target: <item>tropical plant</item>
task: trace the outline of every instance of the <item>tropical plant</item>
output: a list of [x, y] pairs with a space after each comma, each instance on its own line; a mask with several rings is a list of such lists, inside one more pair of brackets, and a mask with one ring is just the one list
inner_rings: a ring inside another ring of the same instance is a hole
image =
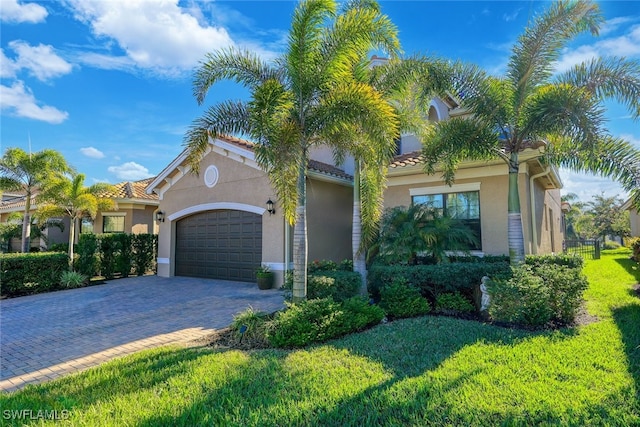
[[569, 193], [562, 196], [560, 201], [569, 203], [570, 206], [569, 211], [564, 213], [565, 228], [565, 232], [566, 238], [571, 239], [575, 239], [579, 238], [575, 228], [577, 220], [582, 216], [585, 205], [585, 203], [579, 200], [578, 195], [574, 193]]
[[607, 176], [617, 180], [630, 192], [635, 203], [640, 207], [640, 153], [628, 142], [610, 135], [604, 125], [604, 98], [612, 98], [627, 107], [634, 118], [640, 117], [640, 62], [617, 57], [600, 58], [580, 64], [554, 77], [554, 67], [567, 43], [587, 29], [596, 36], [603, 18], [597, 5], [590, 1], [563, 1], [554, 3], [526, 29], [514, 46], [505, 77], [492, 77], [472, 66], [461, 68], [452, 89], [471, 115], [439, 122], [434, 131], [424, 142], [425, 172], [434, 173], [436, 163], [443, 168], [443, 177], [447, 183], [453, 182], [456, 166], [465, 159], [483, 159], [500, 157], [509, 167], [508, 217], [509, 253], [512, 263], [521, 263], [524, 257], [524, 243], [518, 185], [520, 154], [525, 149], [545, 149], [536, 154], [547, 164]]
[[74, 174], [70, 177], [59, 177], [48, 181], [37, 198], [38, 204], [37, 215], [41, 218], [47, 218], [59, 216], [70, 216], [69, 239], [69, 261], [72, 266], [74, 256], [73, 245], [75, 238], [75, 230], [82, 218], [88, 215], [93, 219], [99, 210], [109, 210], [115, 206], [115, 202], [107, 196], [104, 196], [114, 189], [110, 184], [98, 183], [88, 187], [84, 186], [85, 175], [81, 174]]
[[382, 15], [374, 8], [348, 7], [339, 13], [336, 0], [306, 0], [299, 3], [294, 12], [287, 49], [282, 57], [272, 63], [265, 62], [252, 52], [229, 49], [210, 53], [195, 75], [194, 95], [201, 105], [209, 89], [220, 80], [229, 79], [246, 86], [250, 92], [250, 101], [226, 101], [213, 106], [201, 117], [195, 120], [186, 135], [184, 143], [189, 151], [188, 161], [196, 174], [199, 170], [199, 163], [209, 147], [209, 139], [224, 134], [245, 134], [255, 141], [256, 161], [265, 169], [281, 201], [286, 219], [294, 225], [294, 271], [293, 300], [298, 301], [306, 298], [307, 243], [306, 220], [306, 181], [309, 150], [315, 146], [327, 143], [337, 154], [355, 151], [364, 152], [371, 147], [352, 148], [353, 141], [346, 139], [351, 123], [363, 123], [362, 130], [368, 133], [367, 141], [378, 141], [381, 145], [393, 139], [398, 131], [398, 120], [393, 110], [375, 89], [353, 78], [353, 69], [371, 49], [385, 50], [392, 57], [397, 56], [399, 45], [396, 29], [386, 16]]
[[25, 206], [22, 224], [22, 241], [21, 252], [28, 252], [30, 247], [31, 225], [32, 221], [31, 214], [32, 198], [36, 190], [51, 178], [72, 171], [62, 155], [54, 150], [47, 149], [34, 153], [27, 153], [19, 148], [8, 148], [0, 159], [0, 190], [7, 191], [17, 191], [24, 196]]
[[405, 263], [411, 265], [417, 264], [419, 254], [433, 257], [436, 263], [448, 262], [447, 251], [457, 251], [468, 252], [469, 245], [475, 244], [477, 240], [472, 230], [462, 223], [439, 211], [426, 204], [414, 203], [407, 207], [403, 206], [394, 207], [385, 211], [381, 223], [379, 239], [375, 249], [378, 258], [387, 263]]
[[[11, 239], [16, 238], [20, 239], [23, 228], [23, 215], [18, 212], [13, 212], [8, 215], [5, 222], [0, 224], [0, 252], [8, 252], [11, 250], [10, 245]], [[30, 229], [30, 237], [43, 241], [49, 247], [48, 239], [44, 231], [50, 227], [54, 227], [64, 231], [64, 225], [62, 221], [54, 219], [50, 219], [43, 222], [39, 222], [37, 226]]]

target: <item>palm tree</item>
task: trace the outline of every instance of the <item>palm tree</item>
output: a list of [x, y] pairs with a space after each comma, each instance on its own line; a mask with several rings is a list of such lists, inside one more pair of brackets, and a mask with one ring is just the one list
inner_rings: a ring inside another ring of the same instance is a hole
[[[184, 139], [189, 152], [188, 159], [195, 173], [209, 145], [209, 139], [224, 134], [245, 134], [256, 142], [256, 160], [266, 171], [282, 204], [285, 218], [294, 225], [294, 268], [293, 301], [306, 299], [307, 240], [306, 221], [306, 179], [310, 148], [325, 143], [335, 150], [336, 156], [351, 151], [351, 141], [344, 137], [351, 123], [362, 123], [370, 141], [389, 141], [397, 134], [398, 120], [393, 110], [372, 87], [355, 79], [352, 70], [372, 48], [384, 50], [392, 57], [397, 56], [399, 45], [396, 29], [388, 18], [372, 8], [349, 7], [338, 13], [336, 0], [304, 0], [296, 7], [292, 20], [288, 46], [283, 56], [272, 63], [265, 62], [252, 53], [234, 49], [222, 50], [209, 55], [196, 73], [194, 84], [194, 95], [201, 104], [211, 86], [223, 79], [231, 79], [250, 89], [250, 101], [226, 101], [213, 106], [200, 118], [195, 120]], [[364, 147], [354, 150], [364, 151]]]
[[562, 1], [555, 3], [532, 23], [519, 38], [513, 49], [505, 77], [492, 77], [473, 67], [463, 68], [455, 83], [455, 92], [472, 116], [467, 118], [455, 118], [439, 123], [434, 132], [424, 143], [425, 172], [434, 173], [436, 164], [442, 160], [443, 176], [449, 185], [453, 180], [456, 167], [463, 159], [484, 159], [498, 156], [506, 162], [509, 172], [508, 217], [509, 252], [512, 263], [520, 263], [524, 258], [524, 244], [518, 188], [519, 154], [526, 148], [544, 148], [544, 161], [548, 164], [608, 176], [618, 180], [640, 207], [640, 153], [629, 143], [609, 135], [604, 125], [603, 99], [612, 98], [627, 106], [635, 118], [640, 117], [640, 63], [622, 58], [602, 58], [578, 65], [569, 71], [554, 77], [553, 68], [563, 49], [572, 38], [587, 30], [596, 35], [603, 19], [598, 7], [590, 1]]
[[54, 150], [47, 149], [34, 153], [27, 153], [19, 148], [8, 148], [0, 159], [0, 190], [7, 191], [17, 191], [25, 195], [25, 207], [22, 225], [22, 239], [21, 252], [28, 252], [30, 248], [31, 224], [31, 207], [32, 197], [35, 191], [52, 177], [71, 171], [64, 158], [60, 153]]
[[70, 177], [61, 177], [52, 180], [45, 185], [37, 198], [38, 206], [37, 214], [39, 218], [48, 218], [67, 215], [70, 219], [69, 236], [69, 249], [68, 253], [70, 265], [72, 265], [74, 256], [73, 248], [75, 237], [75, 230], [79, 225], [82, 218], [88, 215], [92, 218], [96, 217], [97, 212], [112, 209], [116, 203], [106, 195], [114, 189], [110, 184], [98, 183], [88, 187], [84, 186], [85, 174], [75, 174]]
[[[386, 60], [380, 65], [370, 66], [367, 58], [354, 74], [360, 77], [379, 92], [394, 110], [399, 119], [399, 132], [407, 132], [422, 136], [430, 125], [422, 117], [433, 97], [444, 94], [453, 73], [452, 67], [445, 61], [419, 56], [398, 60]], [[382, 145], [367, 140], [351, 145], [355, 147], [364, 146], [377, 146], [376, 151], [353, 152], [355, 157], [354, 178], [354, 193], [352, 243], [354, 270], [360, 273], [362, 280], [360, 294], [367, 295], [366, 248], [370, 246], [377, 235], [378, 225], [383, 209], [383, 192], [386, 187], [386, 175], [389, 164], [396, 150], [396, 142], [399, 134], [392, 140], [385, 141]], [[362, 131], [359, 126], [355, 126], [353, 134], [348, 137], [353, 141], [358, 141], [366, 137], [367, 133]]]

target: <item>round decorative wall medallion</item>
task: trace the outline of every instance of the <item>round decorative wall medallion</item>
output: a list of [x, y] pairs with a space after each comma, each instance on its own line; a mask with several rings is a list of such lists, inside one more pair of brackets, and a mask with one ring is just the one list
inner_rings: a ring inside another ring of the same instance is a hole
[[217, 167], [213, 165], [209, 165], [211, 166], [208, 166], [204, 174], [204, 181], [206, 186], [210, 188], [214, 187], [217, 183], [219, 178], [219, 173]]

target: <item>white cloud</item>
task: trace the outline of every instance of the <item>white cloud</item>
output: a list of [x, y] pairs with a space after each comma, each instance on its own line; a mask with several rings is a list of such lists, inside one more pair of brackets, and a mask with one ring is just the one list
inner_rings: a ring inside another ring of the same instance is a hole
[[[583, 45], [573, 49], [565, 49], [561, 58], [557, 63], [555, 68], [557, 72], [563, 72], [580, 63], [586, 61], [602, 56], [618, 56], [632, 58], [640, 56], [640, 24], [629, 28], [623, 36], [602, 39], [590, 45]], [[623, 22], [618, 23], [620, 26]]]
[[621, 134], [620, 137], [621, 138], [635, 146], [640, 150], [640, 138], [630, 134]]
[[522, 8], [518, 8], [518, 9], [510, 14], [503, 14], [503, 19], [507, 22], [509, 22], [515, 20], [518, 16]]
[[80, 149], [80, 152], [84, 155], [91, 158], [100, 159], [105, 157], [104, 153], [97, 149], [93, 147], [84, 147]]
[[0, 49], [0, 77], [5, 78], [14, 78], [18, 69], [14, 61], [5, 56], [3, 49]]
[[[40, 44], [37, 46], [32, 46], [21, 40], [12, 40], [8, 45], [18, 56], [9, 67], [13, 67], [14, 70], [27, 69], [35, 77], [40, 81], [44, 81], [70, 73], [72, 70], [72, 65], [56, 54], [52, 46]], [[8, 58], [4, 57], [3, 60]]]
[[68, 113], [49, 106], [40, 106], [29, 89], [25, 87], [23, 81], [15, 81], [11, 87], [0, 84], [0, 98], [2, 101], [0, 104], [2, 112], [6, 110], [19, 117], [29, 118], [46, 122], [53, 124], [58, 124], [67, 119]]
[[147, 168], [134, 162], [128, 162], [118, 166], [111, 166], [107, 168], [108, 172], [115, 174], [118, 179], [133, 181], [148, 178], [153, 176], [153, 174], [150, 174]]
[[2, 0], [2, 12], [0, 15], [0, 19], [2, 22], [15, 23], [36, 23], [43, 22], [48, 15], [47, 9], [40, 5], [35, 3], [20, 3], [16, 0]]
[[[91, 26], [93, 33], [98, 37], [114, 40], [125, 53], [127, 58], [141, 68], [158, 72], [167, 75], [173, 75], [193, 68], [209, 51], [233, 45], [232, 39], [224, 28], [201, 24], [196, 17], [189, 13], [195, 4], [189, 10], [181, 8], [175, 0], [104, 1], [69, 0], [67, 4], [71, 6], [77, 19]], [[87, 58], [97, 65], [106, 62], [104, 57], [95, 56]], [[122, 58], [118, 58], [113, 62], [105, 63], [110, 66], [126, 65]]]
[[623, 199], [628, 198], [628, 195], [618, 183], [609, 179], [589, 174], [572, 172], [565, 169], [560, 169], [560, 173], [564, 186], [562, 190], [562, 194], [575, 193], [582, 202], [590, 201], [595, 195], [599, 195], [603, 193], [608, 197], [614, 196]]
[[637, 21], [639, 20], [639, 17], [627, 16], [625, 17], [618, 17], [607, 20], [600, 28], [600, 35], [602, 36], [615, 31], [622, 25]]

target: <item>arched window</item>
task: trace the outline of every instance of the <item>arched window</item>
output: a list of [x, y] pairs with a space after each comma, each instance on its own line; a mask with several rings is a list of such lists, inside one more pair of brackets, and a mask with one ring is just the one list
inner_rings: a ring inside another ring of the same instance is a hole
[[438, 114], [436, 108], [433, 106], [432, 105], [429, 109], [428, 114], [428, 120], [431, 122], [438, 122], [439, 120]]

